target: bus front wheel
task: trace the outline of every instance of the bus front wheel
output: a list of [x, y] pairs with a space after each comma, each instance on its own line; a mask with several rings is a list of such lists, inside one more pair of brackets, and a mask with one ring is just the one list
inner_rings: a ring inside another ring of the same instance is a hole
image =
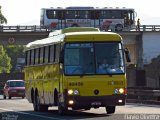
[[115, 113], [115, 111], [116, 107], [114, 106], [106, 106], [106, 110], [107, 114], [111, 114]]
[[58, 103], [58, 113], [61, 115], [65, 115], [67, 113], [68, 109], [65, 105], [62, 105], [62, 103]]
[[118, 32], [123, 30], [123, 25], [121, 24], [117, 24], [115, 27], [115, 31]]

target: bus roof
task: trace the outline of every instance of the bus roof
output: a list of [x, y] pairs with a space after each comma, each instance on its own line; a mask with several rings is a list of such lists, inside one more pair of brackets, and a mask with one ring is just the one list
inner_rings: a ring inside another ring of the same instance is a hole
[[76, 7], [72, 6], [74, 7], [62, 7], [52, 8], [54, 7], [48, 8], [43, 8], [41, 9], [52, 10], [134, 10], [134, 8], [118, 7], [88, 7], [74, 6]]
[[[122, 39], [120, 35], [116, 33], [110, 32], [91, 31], [81, 31], [71, 32], [73, 28], [72, 27], [70, 31], [68, 27], [68, 31], [63, 29], [64, 30], [59, 31], [59, 34], [56, 34], [47, 38], [46, 38], [39, 40], [34, 41], [27, 44], [26, 47], [25, 51], [31, 49], [40, 47], [55, 44], [53, 43], [66, 42], [93, 42], [97, 41], [101, 42], [106, 41], [121, 41]], [[64, 33], [61, 32], [63, 31]], [[78, 31], [78, 28], [77, 29]]]
[[56, 30], [52, 32], [49, 33], [49, 37], [61, 34], [65, 33], [74, 32], [82, 32], [95, 31], [99, 32], [100, 31], [99, 28], [89, 27], [68, 27], [70, 28], [65, 28], [61, 30]]

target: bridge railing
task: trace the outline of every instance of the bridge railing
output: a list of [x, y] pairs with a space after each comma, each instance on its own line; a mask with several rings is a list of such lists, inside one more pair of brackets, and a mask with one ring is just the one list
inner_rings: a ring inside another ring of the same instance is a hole
[[138, 30], [137, 26], [135, 26], [131, 28], [132, 30], [130, 31], [160, 31], [160, 25], [140, 25]]
[[152, 89], [146, 88], [140, 87], [142, 88], [128, 88], [127, 93], [127, 101], [130, 102], [134, 102], [147, 103], [156, 104], [160, 104], [160, 89]]
[[[1, 25], [0, 28], [0, 32], [39, 32], [44, 31], [42, 32], [46, 31], [50, 31], [52, 29], [47, 28], [47, 27], [35, 25], [29, 26], [5, 26]], [[160, 25], [140, 25], [139, 29], [138, 30], [137, 26], [135, 26], [131, 28], [128, 27], [127, 29], [123, 29], [123, 31], [160, 31]]]
[[49, 30], [45, 27], [35, 25], [33, 26], [0, 26], [0, 32], [36, 32], [47, 31]]

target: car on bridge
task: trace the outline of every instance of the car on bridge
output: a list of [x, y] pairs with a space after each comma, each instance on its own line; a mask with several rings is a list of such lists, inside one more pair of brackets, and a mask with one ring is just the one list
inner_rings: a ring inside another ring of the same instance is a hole
[[3, 97], [5, 100], [7, 96], [10, 100], [12, 97], [20, 97], [24, 98], [25, 96], [25, 91], [24, 80], [9, 80], [5, 83], [3, 91]]

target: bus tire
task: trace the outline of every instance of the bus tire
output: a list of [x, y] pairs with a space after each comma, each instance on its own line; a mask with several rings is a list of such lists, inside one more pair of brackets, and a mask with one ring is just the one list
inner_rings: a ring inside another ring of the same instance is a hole
[[54, 106], [58, 106], [58, 93], [56, 89], [55, 88], [54, 95]]
[[66, 115], [67, 114], [68, 108], [63, 106], [60, 104], [58, 104], [58, 113], [61, 115]]
[[123, 25], [121, 24], [117, 24], [115, 27], [115, 31], [118, 32], [123, 30]]
[[86, 110], [90, 110], [92, 108], [89, 107], [87, 108], [84, 109]]
[[72, 24], [71, 27], [79, 27], [78, 24]]
[[116, 107], [114, 106], [107, 106], [105, 107], [106, 109], [107, 114], [111, 114], [115, 113], [115, 111]]
[[64, 104], [66, 103], [59, 102], [59, 98], [58, 100], [58, 113], [61, 115], [66, 115], [68, 111], [68, 107]]
[[31, 94], [31, 101], [33, 104], [34, 100], [34, 91], [32, 87]]
[[49, 106], [40, 104], [40, 99], [38, 93], [36, 97], [36, 103], [37, 101], [36, 105], [37, 103], [37, 111], [42, 112], [48, 111], [48, 107]]
[[36, 95], [37, 94], [33, 93], [33, 105], [34, 111], [38, 111], [37, 104], [37, 100]]
[[6, 97], [7, 96], [3, 95], [3, 99], [6, 99]]
[[11, 99], [12, 98], [9, 94], [9, 99]]

